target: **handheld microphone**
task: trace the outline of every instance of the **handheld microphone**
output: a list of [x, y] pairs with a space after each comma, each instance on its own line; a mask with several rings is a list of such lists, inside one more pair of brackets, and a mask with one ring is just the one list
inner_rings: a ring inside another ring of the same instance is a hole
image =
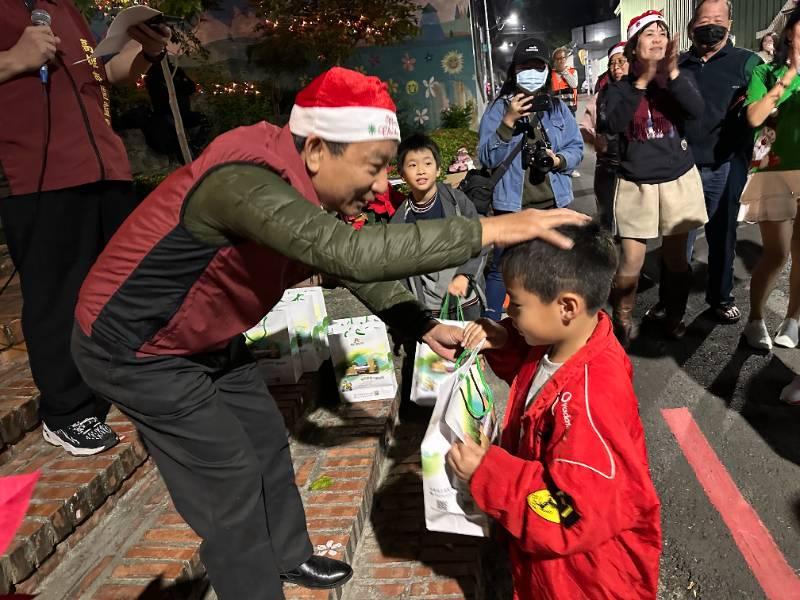
[[[51, 17], [47, 11], [40, 9], [36, 9], [31, 12], [31, 21], [34, 26], [51, 26]], [[48, 83], [49, 75], [49, 70], [46, 63], [40, 67], [39, 73], [41, 82], [45, 85]]]

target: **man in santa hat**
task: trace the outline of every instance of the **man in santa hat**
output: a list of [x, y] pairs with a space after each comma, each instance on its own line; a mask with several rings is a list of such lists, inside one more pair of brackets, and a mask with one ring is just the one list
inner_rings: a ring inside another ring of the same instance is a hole
[[394, 105], [383, 82], [356, 72], [336, 67], [322, 74], [298, 95], [288, 125], [282, 129], [264, 122], [230, 131], [216, 139], [197, 160], [174, 173], [139, 206], [102, 253], [81, 288], [72, 343], [75, 361], [88, 384], [131, 418], [159, 468], [179, 513], [202, 538], [201, 556], [217, 594], [223, 600], [274, 600], [282, 597], [282, 580], [313, 588], [335, 588], [345, 583], [353, 573], [346, 563], [313, 554], [283, 421], [240, 335], [271, 309], [287, 289], [319, 271], [350, 282], [347, 286], [378, 315], [410, 338], [423, 339], [443, 355], [453, 357], [462, 331], [435, 322], [397, 280], [461, 264], [490, 244], [513, 244], [539, 237], [568, 248], [569, 242], [554, 229], [562, 224], [583, 222], [585, 218], [570, 211], [532, 211], [491, 219], [455, 218], [409, 225], [369, 227], [357, 232], [330, 213], [353, 216], [388, 186], [386, 167], [394, 155], [400, 135]]

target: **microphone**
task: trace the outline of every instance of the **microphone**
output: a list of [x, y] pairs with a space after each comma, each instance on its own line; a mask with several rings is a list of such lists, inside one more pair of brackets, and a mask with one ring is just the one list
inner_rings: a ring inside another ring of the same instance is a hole
[[[51, 26], [51, 17], [47, 11], [40, 9], [36, 9], [31, 12], [31, 21], [34, 26]], [[49, 78], [49, 70], [46, 63], [40, 67], [39, 73], [42, 84], [47, 85]]]

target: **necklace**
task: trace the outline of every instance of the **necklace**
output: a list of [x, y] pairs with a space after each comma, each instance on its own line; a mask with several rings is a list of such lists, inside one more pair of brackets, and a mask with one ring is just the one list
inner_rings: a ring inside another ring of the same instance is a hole
[[413, 201], [409, 203], [411, 211], [417, 214], [427, 213], [432, 209], [438, 197], [438, 191], [431, 199], [429, 202], [424, 205], [416, 205]]

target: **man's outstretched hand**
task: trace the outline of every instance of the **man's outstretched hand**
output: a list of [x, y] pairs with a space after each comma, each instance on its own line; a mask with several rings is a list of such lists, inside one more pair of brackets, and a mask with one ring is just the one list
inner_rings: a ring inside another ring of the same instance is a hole
[[584, 225], [592, 220], [589, 216], [567, 209], [540, 210], [532, 209], [527, 209], [516, 213], [492, 217], [486, 217], [481, 219], [483, 231], [482, 243], [484, 247], [494, 244], [501, 246], [509, 246], [535, 239], [541, 239], [563, 249], [571, 249], [573, 244], [571, 240], [557, 231], [558, 227], [565, 225]]
[[422, 341], [426, 343], [431, 349], [443, 358], [451, 361], [455, 360], [461, 350], [464, 337], [464, 330], [460, 327], [442, 324], [437, 322], [422, 338]]

